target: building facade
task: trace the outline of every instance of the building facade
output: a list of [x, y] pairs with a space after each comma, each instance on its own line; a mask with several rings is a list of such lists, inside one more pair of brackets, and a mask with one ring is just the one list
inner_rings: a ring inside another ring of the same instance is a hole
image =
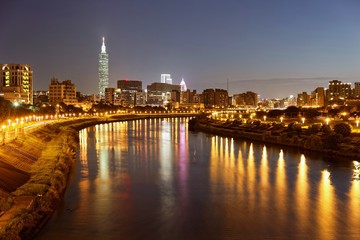
[[328, 97], [328, 101], [336, 103], [340, 101], [344, 101], [344, 99], [346, 99], [352, 96], [352, 94], [351, 83], [342, 83], [341, 81], [337, 80], [331, 80], [333, 81], [329, 81]]
[[100, 99], [104, 99], [105, 97], [105, 89], [108, 87], [109, 83], [109, 70], [108, 55], [106, 51], [105, 40], [104, 36], [101, 49], [101, 53], [99, 55], [99, 97]]
[[205, 107], [208, 108], [212, 108], [216, 107], [223, 108], [228, 106], [228, 94], [227, 90], [221, 89], [205, 89], [203, 92], [202, 97], [203, 95], [203, 102]]
[[235, 94], [233, 95], [234, 105], [240, 107], [249, 107], [254, 108], [257, 106], [258, 102], [258, 94], [250, 91], [248, 91], [245, 93]]
[[5, 99], [10, 101], [14, 103], [33, 104], [33, 72], [31, 66], [27, 64], [0, 64], [0, 75], [1, 79], [0, 84], [0, 93]]
[[171, 93], [172, 91], [176, 91], [180, 92], [180, 85], [176, 85], [172, 84], [155, 82], [147, 86], [147, 103], [150, 104], [157, 105], [161, 105], [165, 104], [169, 101], [171, 101]]
[[59, 103], [71, 104], [75, 104], [79, 101], [77, 101], [76, 92], [76, 88], [75, 84], [72, 83], [71, 80], [66, 80], [62, 82], [59, 82], [57, 78], [53, 78], [51, 79], [51, 83], [49, 86], [49, 96], [48, 94], [49, 102], [50, 104], [55, 105]]
[[169, 74], [161, 74], [161, 81], [159, 82], [163, 83], [172, 84], [172, 82], [171, 75]]
[[360, 82], [355, 82], [354, 94], [354, 98], [360, 98]]
[[104, 98], [106, 102], [113, 104], [114, 104], [115, 90], [115, 88], [105, 88], [105, 98]]
[[326, 103], [325, 100], [325, 89], [323, 87], [319, 87], [312, 91], [311, 94], [311, 106], [314, 107], [324, 107]]
[[142, 91], [142, 81], [136, 80], [118, 80], [117, 83], [117, 88], [121, 90], [122, 91], [130, 91], [135, 92], [140, 91], [138, 92]]

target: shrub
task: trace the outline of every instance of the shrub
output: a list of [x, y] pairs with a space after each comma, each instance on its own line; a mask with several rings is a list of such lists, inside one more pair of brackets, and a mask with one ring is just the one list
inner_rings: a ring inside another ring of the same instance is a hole
[[294, 121], [292, 123], [291, 121], [288, 125], [288, 130], [293, 130], [293, 126], [296, 124], [298, 124], [298, 122]]
[[316, 134], [320, 132], [322, 127], [322, 124], [320, 123], [316, 123], [312, 125], [311, 125], [310, 129], [309, 127], [310, 134]]
[[328, 125], [324, 125], [321, 127], [321, 131], [326, 135], [330, 135], [332, 132], [332, 130], [330, 126]]
[[301, 132], [301, 124], [299, 124], [299, 123], [295, 121], [288, 124], [288, 130], [293, 131]]
[[339, 147], [339, 143], [340, 143], [342, 139], [342, 135], [337, 133], [333, 133], [328, 135], [324, 138], [324, 148], [333, 150], [337, 150]]
[[256, 126], [260, 126], [261, 122], [262, 121], [256, 120], [255, 120], [251, 123]]
[[322, 141], [320, 137], [315, 135], [311, 135], [310, 138], [309, 136], [305, 142], [304, 147], [311, 150], [322, 150], [323, 146], [323, 145]]
[[339, 123], [335, 124], [334, 128], [334, 132], [338, 134], [340, 134], [344, 137], [346, 137], [350, 135], [352, 131], [352, 129], [351, 125], [350, 125], [346, 123]]
[[7, 210], [11, 207], [14, 202], [14, 199], [12, 198], [0, 198], [0, 213], [1, 211], [5, 211]]

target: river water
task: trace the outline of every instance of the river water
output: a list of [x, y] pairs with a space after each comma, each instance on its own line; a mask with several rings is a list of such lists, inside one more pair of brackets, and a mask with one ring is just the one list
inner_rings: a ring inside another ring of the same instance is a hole
[[242, 141], [188, 130], [187, 122], [188, 118], [165, 118], [103, 124], [88, 128], [80, 131], [80, 144], [77, 161], [70, 176], [67, 190], [62, 205], [36, 239], [360, 239], [360, 180], [353, 180], [354, 168], [352, 161], [326, 160], [320, 156], [303, 154], [294, 150], [287, 150], [280, 147]]

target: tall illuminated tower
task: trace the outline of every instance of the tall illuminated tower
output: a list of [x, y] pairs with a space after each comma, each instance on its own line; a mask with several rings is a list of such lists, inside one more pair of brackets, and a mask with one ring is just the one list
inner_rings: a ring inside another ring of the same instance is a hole
[[103, 40], [101, 48], [101, 52], [99, 55], [99, 96], [102, 100], [105, 96], [105, 88], [107, 88], [109, 84], [109, 74], [108, 59], [108, 55], [106, 52], [105, 39], [103, 36]]

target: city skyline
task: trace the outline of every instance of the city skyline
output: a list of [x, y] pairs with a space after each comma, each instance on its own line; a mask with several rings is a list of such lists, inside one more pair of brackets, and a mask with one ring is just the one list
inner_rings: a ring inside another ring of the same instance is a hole
[[360, 36], [357, 25], [360, 19], [357, 13], [360, 8], [360, 4], [354, 1], [304, 1], [297, 3], [286, 1], [278, 1], [270, 3], [265, 1], [235, 1], [230, 0], [219, 3], [214, 1], [186, 1], [171, 3], [164, 1], [154, 1], [150, 3], [105, 1], [100, 3], [94, 1], [86, 2], [78, 1], [69, 5], [64, 2], [50, 4], [45, 1], [24, 2], [20, 1], [4, 1], [0, 16], [0, 26], [6, 34], [0, 41], [0, 63], [23, 63], [32, 65], [34, 73], [34, 90], [47, 89], [53, 75], [62, 79], [71, 79], [83, 93], [98, 93], [98, 64], [99, 38], [106, 36], [108, 49], [111, 53], [109, 61], [110, 77], [109, 86], [116, 86], [116, 79], [140, 79], [145, 86], [153, 82], [158, 82], [162, 73], [170, 73], [174, 83], [179, 84], [183, 77], [189, 89], [225, 88], [228, 78], [230, 94], [248, 91], [258, 92], [263, 98], [280, 98], [303, 91], [312, 91], [318, 86], [327, 87], [329, 81], [335, 79], [353, 83], [360, 80], [360, 72], [357, 67], [360, 63]]

